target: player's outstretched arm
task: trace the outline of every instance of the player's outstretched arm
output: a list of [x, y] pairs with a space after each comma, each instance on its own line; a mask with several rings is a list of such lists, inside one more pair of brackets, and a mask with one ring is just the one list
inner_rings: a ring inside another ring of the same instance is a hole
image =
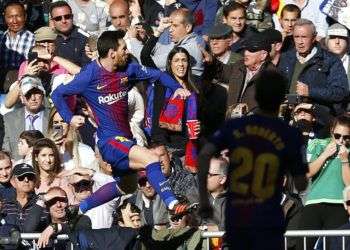
[[168, 73], [160, 71], [161, 70], [145, 67], [138, 64], [133, 63], [129, 65], [127, 71], [130, 78], [137, 80], [147, 80], [149, 84], [155, 82], [159, 81], [159, 83], [166, 87], [171, 89], [174, 93], [178, 88], [181, 88], [181, 85], [171, 77]]
[[83, 93], [84, 91], [87, 87], [90, 82], [91, 76], [93, 72], [92, 73], [91, 67], [87, 67], [74, 77], [72, 81], [66, 84], [62, 84], [57, 87], [51, 94], [51, 98], [58, 112], [64, 120], [65, 122], [69, 124], [71, 122], [73, 115], [68, 106], [64, 97]]
[[209, 203], [207, 187], [207, 177], [209, 169], [210, 163], [210, 159], [214, 156], [218, 149], [215, 145], [211, 143], [206, 143], [202, 149], [199, 154], [198, 160], [199, 164], [199, 176], [198, 174], [199, 182], [200, 204], [200, 209], [202, 218], [203, 217], [210, 217], [211, 215], [212, 209]]

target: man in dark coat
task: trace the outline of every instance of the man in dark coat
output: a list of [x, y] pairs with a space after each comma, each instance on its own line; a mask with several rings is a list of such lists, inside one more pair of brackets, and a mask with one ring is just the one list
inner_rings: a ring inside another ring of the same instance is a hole
[[294, 29], [293, 36], [295, 44], [295, 49], [282, 53], [278, 67], [281, 72], [288, 78], [289, 84], [289, 91], [291, 94], [295, 93], [300, 96], [303, 96], [309, 99], [309, 102], [320, 104], [329, 107], [334, 114], [338, 114], [344, 112], [344, 103], [349, 93], [347, 78], [344, 68], [340, 59], [333, 54], [320, 47], [316, 40], [316, 30], [314, 24], [310, 21], [306, 19], [299, 19], [296, 23]]

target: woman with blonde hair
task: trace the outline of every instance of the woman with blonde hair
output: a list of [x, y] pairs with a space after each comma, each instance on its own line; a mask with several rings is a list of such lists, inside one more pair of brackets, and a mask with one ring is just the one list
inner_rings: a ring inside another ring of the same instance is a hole
[[71, 170], [77, 167], [82, 167], [91, 169], [96, 170], [98, 169], [98, 163], [93, 150], [87, 145], [82, 143], [78, 132], [75, 128], [64, 122], [62, 118], [57, 111], [55, 107], [53, 107], [50, 112], [49, 116], [48, 127], [48, 134], [54, 142], [58, 148], [62, 164], [65, 170]]

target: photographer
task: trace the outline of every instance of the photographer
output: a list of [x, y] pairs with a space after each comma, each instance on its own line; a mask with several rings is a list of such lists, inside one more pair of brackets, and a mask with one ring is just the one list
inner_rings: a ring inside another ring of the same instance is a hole
[[300, 129], [305, 139], [306, 145], [309, 139], [320, 138], [325, 138], [329, 137], [330, 122], [334, 117], [330, 113], [330, 109], [322, 105], [300, 102], [298, 102], [303, 100], [299, 97], [295, 97], [295, 100], [290, 100], [294, 98], [287, 98], [287, 101], [282, 115], [285, 120], [289, 121], [290, 125], [291, 125]]

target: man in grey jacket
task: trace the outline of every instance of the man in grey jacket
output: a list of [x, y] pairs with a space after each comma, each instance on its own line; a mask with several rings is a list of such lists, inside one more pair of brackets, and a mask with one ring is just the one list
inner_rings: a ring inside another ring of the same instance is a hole
[[165, 71], [167, 61], [167, 57], [169, 53], [175, 46], [179, 46], [185, 48], [189, 53], [191, 57], [192, 72], [194, 76], [200, 77], [204, 70], [202, 53], [199, 47], [199, 45], [204, 47], [204, 42], [201, 37], [192, 32], [194, 25], [194, 18], [190, 11], [184, 8], [180, 8], [172, 12], [169, 18], [163, 18], [160, 25], [156, 31], [154, 35], [157, 37], [159, 37], [167, 27], [169, 30], [171, 40], [171, 44], [162, 44], [159, 40], [156, 44], [152, 54], [152, 58], [158, 68]]

